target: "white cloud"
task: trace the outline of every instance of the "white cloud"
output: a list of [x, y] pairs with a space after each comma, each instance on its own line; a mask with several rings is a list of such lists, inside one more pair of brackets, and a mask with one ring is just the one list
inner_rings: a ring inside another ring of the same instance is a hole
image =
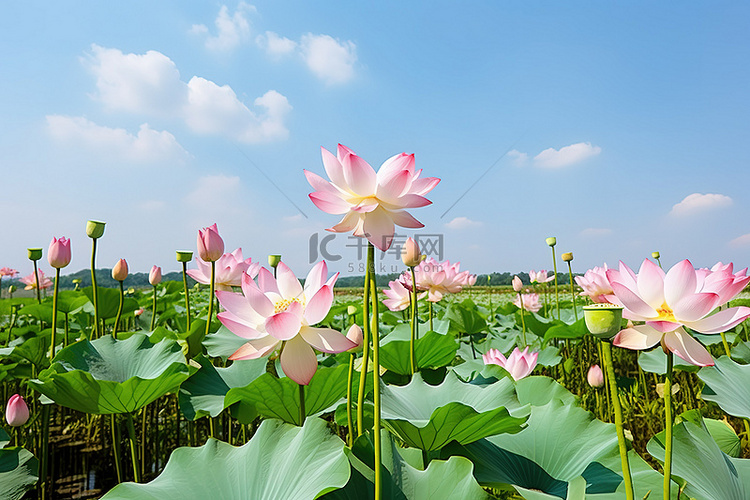
[[738, 237], [734, 239], [729, 242], [729, 246], [733, 248], [737, 248], [750, 247], [750, 233]]
[[137, 134], [132, 134], [121, 128], [111, 128], [98, 125], [82, 117], [74, 117], [58, 115], [48, 115], [46, 119], [49, 132], [53, 139], [68, 148], [75, 150], [85, 150], [90, 153], [99, 154], [105, 154], [112, 158], [138, 163], [182, 162], [189, 156], [172, 134], [166, 131], [156, 131], [147, 124], [142, 124]]
[[244, 2], [240, 2], [234, 14], [230, 15], [229, 10], [226, 5], [222, 5], [214, 22], [216, 29], [216, 35], [210, 35], [209, 30], [204, 24], [197, 24], [192, 26], [190, 32], [197, 35], [206, 35], [205, 45], [209, 50], [218, 51], [230, 51], [249, 39], [250, 35], [250, 24], [245, 14], [256, 11], [254, 7]]
[[256, 42], [261, 48], [265, 50], [268, 55], [276, 59], [294, 52], [297, 48], [298, 44], [292, 40], [281, 36], [274, 32], [270, 31], [266, 31], [265, 34], [256, 36]]
[[456, 217], [449, 222], [445, 224], [445, 228], [457, 230], [470, 228], [474, 227], [478, 227], [482, 225], [482, 222], [474, 221], [466, 217]]
[[319, 78], [329, 85], [342, 84], [351, 80], [354, 75], [354, 65], [357, 61], [356, 46], [352, 41], [341, 42], [328, 35], [314, 35], [309, 33], [301, 37], [300, 45], [302, 54], [309, 69]]
[[694, 193], [687, 196], [680, 202], [674, 205], [670, 211], [670, 215], [677, 216], [684, 216], [693, 215], [705, 211], [726, 207], [732, 205], [733, 201], [730, 197], [720, 194], [708, 194]]
[[583, 236], [588, 236], [593, 237], [604, 236], [609, 235], [613, 233], [612, 229], [606, 228], [587, 228], [583, 230], [579, 233]]
[[538, 166], [552, 168], [562, 167], [578, 163], [586, 159], [597, 155], [601, 152], [601, 148], [588, 142], [584, 143], [582, 142], [563, 147], [558, 150], [551, 148], [544, 150], [534, 157], [534, 164]]
[[513, 149], [507, 153], [508, 158], [510, 158], [516, 165], [520, 166], [524, 164], [528, 161], [528, 154], [521, 152], [517, 150]]
[[292, 108], [285, 97], [274, 90], [270, 90], [254, 101], [255, 110], [251, 110], [237, 96], [234, 90], [228, 85], [221, 86], [209, 80], [196, 76], [192, 77], [188, 83], [183, 82], [175, 64], [167, 56], [155, 51], [150, 51], [143, 55], [125, 54], [116, 49], [107, 49], [94, 45], [87, 65], [97, 78], [98, 99], [108, 108], [132, 113], [181, 118], [195, 133], [225, 135], [246, 143], [268, 142], [288, 138], [288, 132], [284, 123], [286, 116]]

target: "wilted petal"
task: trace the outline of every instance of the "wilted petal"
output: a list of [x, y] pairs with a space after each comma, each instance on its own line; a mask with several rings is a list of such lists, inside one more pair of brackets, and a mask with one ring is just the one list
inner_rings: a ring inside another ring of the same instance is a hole
[[339, 332], [329, 328], [324, 328], [302, 327], [300, 334], [306, 342], [319, 351], [327, 353], [338, 353], [347, 351], [358, 345]]
[[640, 325], [634, 327], [628, 328], [620, 331], [614, 338], [613, 343], [615, 346], [634, 350], [641, 350], [650, 348], [659, 343], [663, 335], [662, 333], [647, 325]]
[[674, 353], [687, 362], [697, 366], [714, 366], [714, 360], [704, 346], [680, 328], [673, 332], [668, 333], [664, 335], [664, 343], [670, 351]]
[[285, 343], [280, 359], [282, 368], [287, 377], [302, 385], [307, 385], [317, 370], [317, 359], [313, 350], [301, 336], [296, 336]]

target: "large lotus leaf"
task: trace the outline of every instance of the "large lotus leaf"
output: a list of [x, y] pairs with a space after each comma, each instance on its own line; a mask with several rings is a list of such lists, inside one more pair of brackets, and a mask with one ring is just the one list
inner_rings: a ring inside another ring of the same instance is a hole
[[26, 491], [31, 490], [38, 480], [38, 461], [31, 452], [23, 448], [17, 447], [0, 448], [0, 498], [11, 500], [15, 500], [23, 498]]
[[567, 405], [575, 405], [576, 396], [570, 392], [563, 386], [552, 378], [543, 376], [528, 376], [516, 382], [516, 391], [518, 399], [521, 404], [529, 404], [535, 406], [543, 406], [553, 400], [558, 400]]
[[[229, 406], [238, 402], [243, 402], [253, 405], [261, 416], [280, 419], [288, 423], [299, 425], [299, 387], [297, 383], [287, 377], [277, 378], [267, 372], [245, 387], [229, 389], [225, 396], [224, 405]], [[306, 416], [315, 415], [328, 410], [346, 395], [348, 375], [348, 365], [340, 365], [336, 367], [319, 367], [308, 386], [304, 387]]]
[[216, 332], [205, 336], [202, 343], [208, 353], [212, 357], [220, 357], [226, 360], [230, 356], [238, 349], [247, 342], [247, 340], [232, 333], [229, 329], [222, 325]]
[[125, 340], [115, 340], [109, 335], [93, 341], [83, 340], [59, 351], [55, 358], [52, 367], [40, 373], [39, 379], [29, 381], [32, 387], [58, 404], [83, 412], [97, 414], [123, 413], [134, 412], [167, 393], [177, 388], [189, 375], [191, 370], [186, 364], [179, 345], [168, 339], [153, 345], [146, 335], [138, 333]]
[[344, 443], [328, 431], [326, 422], [319, 419], [308, 419], [303, 427], [295, 427], [276, 420], [264, 420], [253, 438], [243, 446], [237, 447], [212, 439], [200, 448], [179, 448], [173, 452], [162, 474], [148, 484], [122, 483], [101, 498], [108, 500], [169, 500], [202, 499], [240, 500], [251, 499], [276, 500], [306, 500], [315, 498], [345, 485], [350, 477], [350, 466], [344, 451]]
[[737, 360], [744, 364], [750, 363], [750, 343], [746, 342], [739, 342], [738, 344], [731, 348], [731, 354], [732, 359]]
[[701, 396], [704, 400], [716, 402], [725, 412], [733, 416], [744, 418], [750, 418], [750, 365], [740, 365], [726, 356], [716, 359], [714, 367], [702, 367], [698, 373], [698, 377], [705, 383]]
[[[408, 385], [402, 387], [384, 386], [381, 395], [381, 414], [387, 426], [410, 446], [426, 450], [438, 450], [453, 439], [461, 443], [469, 443], [490, 435], [507, 432], [514, 433], [522, 430], [526, 412], [520, 407], [511, 381], [507, 378], [487, 386], [479, 386], [461, 382], [454, 374], [449, 372], [441, 385], [433, 386], [425, 383], [420, 375], [416, 374]], [[511, 416], [509, 410], [518, 416]]]
[[[112, 319], [116, 317], [119, 308], [120, 296], [120, 290], [113, 288], [97, 287], [98, 295], [98, 310], [100, 319]], [[128, 297], [123, 304], [123, 313], [135, 311], [139, 306], [136, 300]], [[92, 305], [93, 303], [93, 287], [82, 288], [82, 292], [87, 296]]]
[[547, 342], [552, 339], [577, 339], [582, 338], [589, 333], [582, 316], [580, 319], [571, 324], [562, 323], [557, 321], [553, 321], [553, 325], [548, 328], [544, 333], [544, 341]]
[[60, 315], [67, 313], [69, 314], [74, 312], [81, 308], [86, 304], [89, 303], [89, 299], [83, 292], [79, 291], [65, 290], [67, 291], [59, 291], [57, 305], [58, 309], [58, 313], [63, 313]]
[[[449, 365], [455, 357], [459, 345], [452, 336], [439, 334], [431, 331], [415, 341], [415, 355], [418, 369], [427, 368], [433, 369]], [[411, 375], [410, 354], [410, 342], [406, 340], [391, 341], [380, 346], [379, 362], [384, 368], [402, 375]]]
[[18, 312], [19, 316], [31, 316], [47, 323], [51, 324], [52, 318], [52, 305], [49, 301], [44, 303], [28, 305], [22, 308]]
[[48, 329], [43, 332], [39, 332], [37, 327], [28, 327], [18, 332], [18, 337], [14, 339], [9, 343], [8, 347], [0, 349], [0, 358], [6, 356], [15, 361], [25, 360], [30, 362], [39, 369], [46, 368], [49, 364], [49, 338], [51, 335], [51, 329]]
[[[382, 500], [476, 500], [488, 498], [472, 475], [473, 463], [462, 457], [452, 457], [447, 461], [433, 460], [426, 470], [421, 470], [407, 461], [405, 456], [409, 451], [396, 446], [389, 432], [383, 430], [381, 434], [382, 466]], [[374, 500], [374, 448], [369, 434], [364, 434], [356, 440], [351, 450], [347, 450], [352, 467], [352, 474], [346, 487], [323, 496], [327, 500]]]
[[183, 347], [183, 351], [190, 360], [203, 352], [203, 347], [202, 342], [205, 337], [206, 321], [202, 319], [197, 319], [192, 321], [190, 329], [186, 331], [176, 332], [168, 329], [162, 326], [158, 326], [149, 336], [152, 343], [157, 343], [165, 338], [176, 340]]
[[487, 323], [478, 310], [477, 306], [469, 298], [460, 303], [454, 302], [449, 304], [443, 317], [450, 321], [451, 329], [459, 335], [480, 333], [487, 330]]
[[[672, 470], [673, 476], [681, 478], [688, 483], [685, 493], [691, 497], [710, 500], [745, 500], [750, 497], [750, 460], [732, 458], [722, 452], [701, 421], [690, 418], [673, 426], [673, 449]], [[651, 439], [647, 446], [648, 452], [663, 463], [665, 455], [665, 434], [663, 430]]]
[[195, 360], [202, 367], [182, 384], [179, 391], [179, 401], [181, 410], [187, 419], [192, 420], [205, 416], [215, 417], [224, 410], [225, 395], [232, 388], [246, 386], [266, 372], [266, 358], [234, 361], [229, 368], [215, 368], [207, 357], [200, 355]]
[[[667, 358], [662, 348], [658, 347], [649, 351], [641, 352], [638, 356], [638, 365], [646, 372], [662, 375], [666, 374]], [[674, 369], [678, 369], [690, 372], [697, 372], [700, 367], [691, 364], [683, 360], [678, 356], [673, 356], [673, 363]]]
[[[381, 340], [381, 346], [392, 341], [408, 341], [411, 337], [411, 325], [408, 323], [399, 323], [383, 338]], [[437, 320], [436, 318], [433, 322], [433, 331], [444, 335], [448, 333], [450, 323], [446, 320]], [[417, 330], [418, 338], [425, 336], [430, 330], [428, 321], [423, 323], [418, 323], [418, 328]]]

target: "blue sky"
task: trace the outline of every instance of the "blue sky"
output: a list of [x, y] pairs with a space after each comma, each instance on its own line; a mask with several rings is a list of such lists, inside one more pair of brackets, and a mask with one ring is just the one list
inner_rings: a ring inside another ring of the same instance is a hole
[[[324, 175], [319, 148], [346, 144], [375, 167], [397, 152], [416, 153], [417, 167], [443, 180], [429, 196], [434, 205], [411, 212], [427, 226], [421, 233], [442, 235], [445, 257], [476, 273], [551, 268], [547, 236], [557, 236], [559, 252], [574, 251], [576, 272], [621, 259], [633, 267], [658, 249], [666, 266], [687, 257], [698, 267], [729, 260], [744, 268], [748, 263], [750, 206], [747, 197], [750, 127], [748, 5], [738, 2], [625, 3], [601, 2], [277, 2], [231, 3], [162, 1], [109, 3], [32, 1], [5, 3], [0, 21], [0, 161], [4, 187], [0, 205], [5, 226], [0, 263], [30, 273], [26, 247], [47, 247], [53, 236], [72, 238], [71, 272], [88, 267], [90, 244], [84, 229], [89, 218], [108, 222], [97, 264], [106, 268], [125, 257], [133, 271], [146, 271], [154, 264], [176, 271], [175, 249], [194, 249], [197, 229], [217, 222], [228, 251], [241, 245], [245, 255], [264, 262], [268, 253], [279, 253], [300, 276], [308, 271], [311, 237], [339, 220], [313, 207], [302, 168]], [[342, 257], [330, 266], [347, 274], [358, 266], [357, 255], [344, 235], [328, 245], [327, 252]], [[396, 259], [385, 257], [389, 272]]]

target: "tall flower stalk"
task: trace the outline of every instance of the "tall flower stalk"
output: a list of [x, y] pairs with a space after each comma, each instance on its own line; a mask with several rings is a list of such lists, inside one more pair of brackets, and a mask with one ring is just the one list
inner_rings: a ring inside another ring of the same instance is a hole
[[378, 304], [375, 268], [375, 254], [373, 245], [369, 242], [368, 247], [368, 259], [367, 266], [369, 270], [372, 307], [371, 329], [372, 337], [373, 365], [374, 390], [373, 395], [374, 412], [373, 425], [373, 437], [375, 460], [375, 500], [381, 500], [382, 480], [382, 474], [381, 469], [382, 457], [380, 428], [381, 428], [380, 386], [379, 343]]
[[349, 432], [348, 441], [348, 445], [351, 447], [354, 441], [354, 430], [352, 406], [353, 398], [353, 387], [354, 365], [356, 357], [356, 351], [361, 348], [363, 341], [363, 331], [356, 323], [351, 325], [347, 334], [347, 338], [357, 346], [349, 350], [349, 363], [347, 385], [347, 420]]
[[37, 262], [42, 256], [42, 248], [28, 248], [28, 258], [33, 262], [35, 287], [37, 302], [41, 304], [41, 297], [40, 293], [42, 284], [40, 279], [38, 267]]
[[184, 290], [187, 325], [187, 330], [190, 331], [191, 325], [191, 320], [190, 305], [188, 284], [187, 277], [187, 263], [192, 260], [192, 252], [188, 251], [177, 251], [176, 253], [177, 261], [182, 264], [182, 273]]
[[415, 343], [417, 339], [418, 322], [417, 317], [418, 302], [417, 281], [415, 271], [415, 266], [419, 265], [423, 258], [418, 245], [412, 238], [407, 238], [402, 251], [402, 261], [408, 267], [411, 274], [411, 280], [412, 284], [410, 296], [411, 296], [411, 311], [410, 324], [411, 328], [410, 347], [410, 362], [411, 376], [418, 370], [415, 353]]
[[571, 296], [573, 307], [575, 320], [577, 321], [578, 317], [576, 303], [576, 297], [574, 287], [574, 282], [571, 263], [573, 259], [573, 255], [571, 251], [566, 253], [563, 253], [561, 257], [563, 261], [567, 263], [569, 271], [569, 280], [570, 284]]
[[105, 228], [105, 223], [103, 222], [91, 220], [87, 222], [86, 229], [86, 233], [92, 240], [91, 266], [92, 289], [92, 293], [94, 309], [94, 326], [91, 333], [92, 338], [98, 337], [99, 326], [98, 291], [95, 270], [97, 240], [103, 236]]
[[157, 285], [161, 282], [162, 278], [162, 272], [159, 266], [154, 265], [151, 270], [149, 274], [149, 281], [153, 288], [153, 293], [152, 316], [150, 330], [154, 331], [156, 323], [157, 294]]
[[552, 253], [553, 268], [554, 272], [555, 295], [556, 305], [557, 319], [560, 320], [559, 290], [558, 279], [558, 275], [555, 254], [556, 237], [546, 237], [546, 242], [551, 249]]
[[357, 436], [361, 436], [364, 432], [364, 405], [366, 390], [366, 384], [370, 352], [370, 328], [369, 321], [370, 289], [370, 268], [366, 266], [363, 296], [363, 356], [360, 371], [360, 379], [358, 391], [357, 408]]
[[197, 241], [198, 252], [200, 259], [211, 264], [210, 288], [209, 297], [207, 321], [205, 334], [209, 335], [215, 297], [216, 261], [223, 256], [224, 248], [224, 243], [222, 239], [219, 235], [216, 223], [212, 224], [214, 225], [199, 230]]
[[663, 499], [670, 500], [671, 486], [672, 452], [673, 438], [672, 393], [671, 395], [673, 372], [673, 355], [671, 351], [665, 350], [667, 358], [667, 366], [665, 375], [664, 390], [665, 439], [665, 459], [664, 466]]
[[59, 238], [61, 239], [53, 238], [48, 251], [48, 261], [51, 266], [55, 268], [56, 272], [53, 296], [52, 329], [50, 345], [50, 353], [49, 358], [51, 363], [55, 354], [55, 350], [57, 326], [57, 314], [58, 294], [60, 273], [60, 269], [68, 265], [71, 259], [70, 240], [64, 237]]
[[113, 329], [112, 336], [116, 339], [123, 308], [124, 300], [124, 288], [123, 283], [128, 275], [128, 268], [127, 263], [124, 259], [120, 259], [112, 269], [112, 278], [119, 282], [120, 298], [118, 311]]

